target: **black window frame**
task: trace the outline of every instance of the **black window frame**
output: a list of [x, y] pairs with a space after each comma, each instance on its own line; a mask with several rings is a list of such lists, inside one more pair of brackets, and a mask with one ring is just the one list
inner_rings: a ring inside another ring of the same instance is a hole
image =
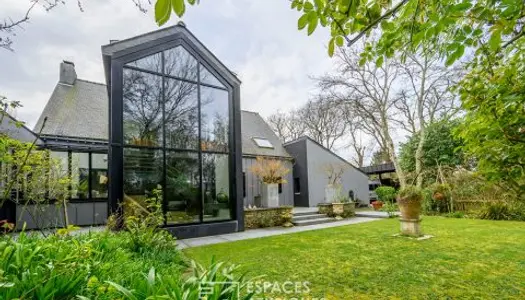
[[[236, 198], [240, 193], [241, 186], [237, 180], [240, 174], [239, 169], [241, 165], [240, 120], [240, 91], [238, 83], [227, 79], [218, 71], [212, 65], [209, 58], [197, 47], [192, 45], [193, 41], [185, 35], [178, 35], [165, 38], [161, 41], [151, 41], [134, 47], [139, 49], [124, 49], [110, 56], [110, 83], [108, 92], [110, 96], [110, 147], [109, 152], [110, 168], [110, 203], [109, 207], [110, 213], [119, 212], [123, 197], [123, 149], [129, 147], [143, 148], [140, 146], [124, 145], [123, 134], [123, 72], [124, 68], [140, 70], [142, 72], [158, 75], [158, 73], [126, 65], [128, 63], [147, 56], [180, 46], [190, 53], [197, 61], [197, 69], [200, 73], [200, 65], [205, 68], [222, 83], [224, 87], [200, 82], [200, 75], [196, 81], [171, 75], [159, 74], [165, 78], [171, 78], [182, 81], [196, 83], [198, 84], [198, 97], [200, 102], [200, 87], [204, 86], [227, 91], [228, 95], [229, 110], [228, 114], [229, 124], [228, 151], [203, 151], [200, 143], [197, 150], [170, 148], [164, 147], [167, 140], [163, 139], [163, 147], [152, 147], [163, 151], [165, 160], [165, 151], [174, 151], [195, 152], [199, 153], [199, 161], [201, 177], [200, 196], [201, 202], [199, 222], [172, 224], [168, 224], [172, 227], [211, 223], [238, 221], [238, 230], [243, 230], [243, 203]], [[204, 199], [202, 193], [202, 153], [219, 154], [229, 154], [229, 183], [230, 203], [230, 220], [205, 220], [203, 214]], [[164, 167], [162, 187], [166, 187], [166, 176]], [[201, 132], [200, 128], [201, 124], [200, 105], [199, 106], [199, 136]], [[163, 200], [163, 211], [167, 213], [167, 203]], [[166, 217], [163, 224], [167, 227]]]

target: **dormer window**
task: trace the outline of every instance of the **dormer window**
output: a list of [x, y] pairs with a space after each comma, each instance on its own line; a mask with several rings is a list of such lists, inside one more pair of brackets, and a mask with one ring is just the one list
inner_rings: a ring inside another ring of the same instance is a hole
[[253, 140], [257, 145], [258, 147], [265, 148], [269, 148], [273, 149], [274, 147], [270, 141], [264, 138], [262, 138], [254, 137]]

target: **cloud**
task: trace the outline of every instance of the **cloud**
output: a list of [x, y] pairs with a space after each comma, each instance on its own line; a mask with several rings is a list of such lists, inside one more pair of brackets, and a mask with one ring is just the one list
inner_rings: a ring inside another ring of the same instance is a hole
[[[297, 12], [291, 10], [287, 2], [279, 0], [250, 1], [246, 0], [217, 0], [201, 2], [198, 6], [188, 8], [184, 21], [192, 32], [232, 70], [236, 72], [242, 80], [241, 95], [243, 109], [257, 111], [266, 117], [278, 109], [286, 110], [296, 107], [308, 99], [313, 85], [308, 76], [323, 73], [331, 67], [331, 60], [327, 57], [325, 46], [329, 34], [321, 29], [310, 37], [296, 29]], [[128, 0], [112, 1], [95, 0], [83, 2], [84, 13], [80, 11], [74, 0], [47, 12], [39, 7], [33, 12], [30, 22], [13, 37], [15, 52], [0, 51], [1, 70], [0, 75], [0, 94], [22, 101], [25, 106], [18, 111], [18, 117], [32, 126], [43, 109], [58, 79], [58, 65], [63, 60], [75, 61], [78, 77], [104, 83], [100, 46], [112, 39], [121, 39], [157, 29], [151, 13], [143, 14]], [[21, 16], [30, 1], [12, 0], [0, 0], [0, 6], [6, 9], [1, 13], [0, 18]]]

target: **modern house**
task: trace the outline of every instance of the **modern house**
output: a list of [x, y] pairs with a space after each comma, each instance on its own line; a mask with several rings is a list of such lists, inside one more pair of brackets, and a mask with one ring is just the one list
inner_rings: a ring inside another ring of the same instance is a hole
[[293, 141], [284, 144], [285, 149], [294, 157], [295, 163], [293, 168], [294, 196], [294, 205], [301, 207], [313, 207], [325, 202], [325, 188], [329, 182], [329, 174], [326, 172], [341, 172], [340, 177], [340, 183], [342, 187], [342, 193], [346, 196], [350, 197], [357, 201], [362, 205], [369, 205], [368, 181], [368, 177], [366, 173], [355, 167], [347, 161], [307, 136], [303, 136]]
[[[322, 201], [327, 177], [317, 168], [319, 163], [335, 162], [344, 165], [343, 187], [347, 194], [351, 189], [363, 204], [368, 203], [367, 177], [343, 159], [306, 137], [284, 145], [270, 127], [258, 113], [240, 110], [240, 80], [219, 60], [182, 24], [102, 46], [102, 53], [106, 80], [103, 84], [78, 78], [74, 63], [65, 61], [60, 64], [58, 82], [33, 131], [39, 133], [39, 146], [51, 150], [51, 157], [59, 159], [72, 178], [71, 191], [67, 212], [70, 223], [81, 226], [104, 224], [110, 214], [119, 213], [124, 204], [132, 201], [141, 202], [162, 191], [162, 208], [166, 216], [164, 226], [179, 238], [219, 234], [244, 230], [244, 208], [250, 206], [262, 207], [262, 182], [249, 170], [259, 156], [280, 160], [291, 171], [278, 187], [279, 205], [315, 206]], [[23, 214], [21, 207], [16, 207], [17, 228], [26, 223], [28, 229], [63, 224], [63, 213], [53, 204], [37, 208], [27, 205], [30, 214]], [[12, 137], [25, 141], [32, 140], [36, 135], [25, 127], [20, 127], [21, 132]], [[36, 214], [50, 222], [36, 224], [33, 219]]]

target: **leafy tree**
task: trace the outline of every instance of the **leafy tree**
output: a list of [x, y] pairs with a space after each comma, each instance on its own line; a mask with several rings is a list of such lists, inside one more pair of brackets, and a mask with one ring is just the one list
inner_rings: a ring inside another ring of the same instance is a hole
[[[300, 30], [306, 30], [309, 36], [320, 26], [330, 28], [331, 38], [328, 43], [328, 50], [330, 57], [334, 54], [336, 46], [342, 47], [346, 42], [349, 47], [368, 35], [375, 29], [381, 28], [380, 39], [367, 45], [362, 55], [363, 60], [375, 59], [380, 66], [385, 57], [391, 57], [400, 50], [424, 48], [438, 50], [442, 56], [446, 58], [447, 64], [451, 64], [463, 56], [467, 48], [472, 48], [476, 51], [488, 48], [492, 53], [509, 46], [525, 35], [524, 25], [525, 17], [525, 3], [521, 0], [430, 0], [426, 1], [414, 0], [372, 0], [368, 1], [350, 0], [291, 0], [291, 7], [301, 13], [297, 23]], [[185, 13], [186, 3], [193, 5], [199, 0], [157, 0], [155, 7], [155, 17], [158, 24], [162, 25], [169, 20], [172, 10], [179, 18]]]
[[490, 180], [495, 181], [504, 180], [513, 187], [521, 197], [525, 199], [525, 57], [525, 42], [522, 41], [513, 55], [497, 60], [489, 57], [474, 62], [472, 72], [465, 76], [459, 87], [459, 91], [464, 108], [467, 112], [463, 123], [454, 133], [464, 141], [463, 149], [478, 161], [478, 170]]
[[[464, 164], [464, 155], [462, 151], [458, 151], [457, 148], [463, 145], [460, 139], [454, 137], [453, 132], [460, 124], [460, 120], [444, 121], [432, 123], [428, 125], [425, 132], [426, 138], [423, 146], [424, 152], [422, 159], [422, 174], [415, 174], [415, 176], [422, 177], [427, 177], [435, 173], [435, 169], [439, 166], [447, 166], [454, 167]], [[401, 145], [400, 152], [400, 166], [407, 172], [416, 172], [416, 159], [415, 155], [419, 143], [420, 133], [418, 132], [411, 136], [407, 142]]]

